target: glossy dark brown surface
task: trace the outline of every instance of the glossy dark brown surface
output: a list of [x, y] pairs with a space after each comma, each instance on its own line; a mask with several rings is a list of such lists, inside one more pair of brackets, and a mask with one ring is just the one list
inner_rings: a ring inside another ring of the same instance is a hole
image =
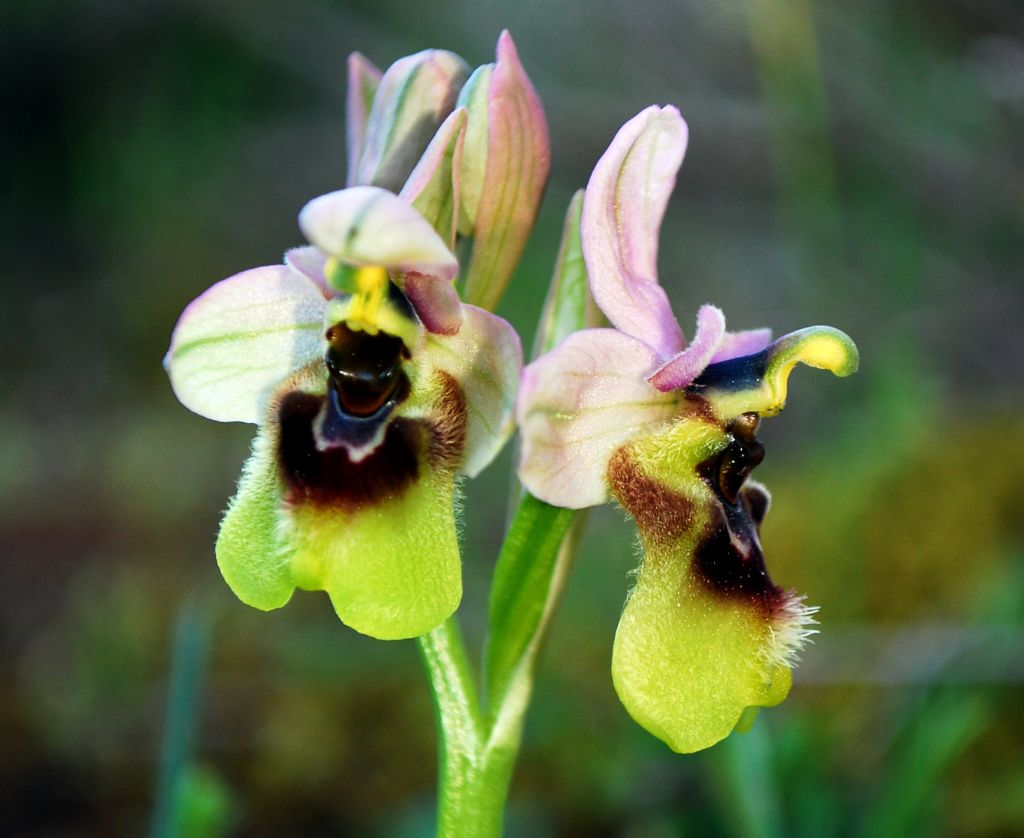
[[341, 446], [322, 451], [317, 449], [312, 426], [323, 404], [324, 397], [302, 393], [291, 393], [283, 399], [278, 410], [280, 433], [278, 455], [281, 474], [288, 488], [286, 500], [290, 503], [308, 503], [345, 509], [353, 509], [375, 504], [401, 494], [419, 475], [419, 458], [427, 443], [426, 430], [420, 421], [399, 418], [391, 422], [379, 447], [359, 462], [353, 462], [347, 449]]

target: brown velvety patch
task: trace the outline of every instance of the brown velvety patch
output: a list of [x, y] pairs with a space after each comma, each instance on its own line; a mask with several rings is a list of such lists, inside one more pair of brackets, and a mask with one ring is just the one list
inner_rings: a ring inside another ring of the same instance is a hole
[[715, 414], [709, 401], [705, 398], [694, 393], [685, 392], [683, 398], [683, 405], [682, 412], [687, 415], [715, 425], [721, 424]]
[[465, 445], [468, 419], [466, 401], [461, 387], [456, 379], [446, 371], [436, 371], [435, 375], [439, 380], [441, 392], [435, 405], [435, 417], [429, 424], [431, 434], [427, 454], [428, 460], [435, 469], [456, 469], [461, 461]]
[[391, 422], [381, 445], [361, 462], [352, 462], [346, 449], [341, 447], [319, 452], [316, 446], [312, 426], [323, 402], [323, 396], [294, 392], [285, 396], [278, 407], [279, 431], [278, 461], [282, 477], [288, 489], [285, 499], [290, 504], [309, 503], [319, 506], [350, 510], [378, 504], [401, 493], [418, 477], [420, 456], [426, 443], [426, 430], [420, 420], [396, 419]]
[[671, 541], [680, 537], [693, 525], [695, 513], [694, 502], [685, 496], [666, 487], [644, 475], [629, 456], [628, 448], [623, 446], [614, 453], [609, 463], [607, 475], [614, 494], [622, 505], [632, 516], [645, 537], [661, 542]]

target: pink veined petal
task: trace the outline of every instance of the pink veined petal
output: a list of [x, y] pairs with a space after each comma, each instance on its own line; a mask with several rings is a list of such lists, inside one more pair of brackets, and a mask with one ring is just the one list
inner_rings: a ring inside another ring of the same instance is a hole
[[712, 364], [757, 353], [764, 349], [770, 344], [772, 336], [771, 329], [762, 328], [732, 333], [727, 332], [711, 360]]
[[615, 451], [632, 438], [640, 436], [669, 419], [676, 408], [676, 395], [657, 392], [645, 379], [659, 359], [648, 345], [614, 329], [592, 329], [577, 332], [524, 369], [517, 408], [522, 444], [518, 474], [522, 484], [535, 496], [554, 505], [577, 509], [604, 503], [609, 498], [606, 474], [609, 462]]
[[467, 122], [467, 112], [465, 108], [457, 108], [445, 119], [402, 188], [399, 197], [411, 204], [435, 229], [449, 247], [454, 247], [458, 220], [460, 195], [459, 188], [461, 161]]
[[438, 127], [453, 108], [459, 91], [469, 72], [469, 68], [459, 56], [445, 50], [428, 49], [398, 60], [385, 71], [377, 87], [367, 120], [361, 151], [352, 185], [373, 185], [397, 191], [408, 177]]
[[461, 472], [473, 478], [493, 460], [513, 431], [513, 420], [516, 396], [522, 364], [522, 350], [518, 334], [506, 320], [475, 306], [465, 304], [463, 324], [457, 335], [429, 334], [418, 357], [434, 368], [450, 373], [458, 382], [466, 401], [467, 420], [466, 439]]
[[408, 203], [389, 191], [377, 187], [359, 186], [332, 192], [312, 200], [300, 211], [299, 224], [309, 241], [328, 255], [348, 264], [359, 266], [379, 266], [396, 271], [414, 271], [452, 279], [458, 270], [457, 260], [431, 225]]
[[383, 73], [359, 52], [352, 52], [348, 59], [348, 81], [346, 105], [346, 129], [348, 153], [347, 158], [347, 186], [355, 185], [357, 164], [362, 151], [370, 108]]
[[309, 278], [285, 264], [248, 270], [215, 284], [186, 307], [177, 324], [164, 362], [177, 398], [192, 411], [214, 420], [258, 423], [274, 390], [290, 374], [322, 355], [324, 350], [323, 323], [325, 300], [321, 291]]
[[328, 285], [325, 276], [324, 268], [327, 256], [317, 248], [312, 246], [291, 248], [285, 254], [284, 260], [286, 264], [303, 274], [314, 282], [319, 287], [326, 298], [333, 297], [335, 293]]
[[427, 330], [435, 334], [454, 335], [458, 333], [463, 321], [463, 308], [457, 292], [449, 281], [430, 275], [413, 272], [406, 274], [402, 283], [403, 289]]
[[708, 365], [720, 346], [725, 336], [725, 318], [721, 310], [711, 305], [703, 305], [699, 310], [697, 318], [697, 328], [694, 338], [690, 344], [647, 379], [658, 391], [667, 392], [685, 387], [692, 383]]
[[582, 241], [593, 297], [614, 327], [654, 347], [661, 358], [670, 358], [684, 347], [684, 338], [657, 277], [657, 255], [660, 225], [687, 146], [688, 127], [676, 108], [651, 106], [622, 126], [595, 168], [585, 192], [582, 220]]
[[490, 76], [487, 94], [487, 145], [485, 170], [473, 227], [474, 246], [465, 278], [465, 298], [490, 310], [496, 307], [518, 263], [538, 211], [550, 168], [550, 146], [547, 122], [541, 102], [520, 61], [511, 34], [506, 30], [499, 36], [494, 69]]

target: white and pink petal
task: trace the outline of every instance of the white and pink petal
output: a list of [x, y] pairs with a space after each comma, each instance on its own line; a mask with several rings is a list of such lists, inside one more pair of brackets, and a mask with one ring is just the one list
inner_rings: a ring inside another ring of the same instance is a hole
[[457, 259], [431, 225], [407, 202], [389, 191], [375, 187], [361, 186], [328, 193], [312, 200], [300, 211], [299, 224], [308, 240], [327, 255], [351, 266], [378, 266], [400, 273], [413, 271], [446, 279], [452, 279], [458, 271]]
[[323, 319], [325, 300], [321, 289], [304, 274], [284, 264], [252, 269], [220, 281], [194, 300], [183, 312], [173, 332], [171, 345], [164, 362], [177, 398], [192, 411], [216, 421], [260, 422], [271, 394], [285, 378], [323, 353]]
[[431, 49], [401, 58], [387, 69], [377, 85], [367, 120], [355, 174], [349, 178], [349, 185], [373, 185], [397, 191], [411, 173], [438, 127], [453, 109], [458, 94], [469, 73], [469, 68], [459, 56], [444, 50]]
[[535, 496], [554, 505], [579, 509], [608, 501], [607, 469], [613, 453], [630, 439], [648, 433], [670, 419], [677, 407], [676, 395], [658, 392], [646, 380], [659, 361], [650, 346], [614, 329], [593, 329], [577, 332], [524, 369], [517, 410], [522, 442], [519, 472], [520, 481]]
[[522, 364], [522, 350], [518, 335], [508, 322], [497, 316], [474, 306], [466, 305], [461, 329], [454, 335], [428, 334], [419, 357], [427, 368], [444, 372], [456, 380], [465, 399], [466, 421], [466, 435], [461, 472], [473, 478], [492, 461], [512, 433], [516, 396]]
[[[499, 38], [494, 69], [485, 73], [487, 89], [486, 102], [478, 95], [469, 97], [470, 119], [460, 187], [466, 193], [468, 222], [474, 241], [471, 259], [465, 270], [464, 298], [469, 302], [490, 310], [496, 307], [519, 261], [538, 211], [550, 168], [550, 148], [548, 126], [541, 102], [520, 61], [510, 34], [504, 30]], [[481, 120], [486, 124], [486, 151], [482, 147], [479, 128]]]
[[657, 259], [660, 225], [686, 149], [688, 134], [687, 125], [676, 108], [651, 106], [623, 125], [595, 167], [585, 193], [582, 220], [582, 243], [595, 301], [615, 328], [651, 345], [664, 360], [682, 351], [684, 340], [664, 291], [658, 283]]
[[735, 358], [754, 354], [763, 350], [771, 343], [772, 335], [771, 329], [764, 328], [735, 332], [727, 332], [714, 355], [711, 359], [711, 363], [717, 363]]
[[347, 64], [348, 70], [348, 82], [346, 102], [347, 186], [356, 185], [358, 161], [361, 155], [366, 132], [367, 122], [374, 98], [383, 73], [359, 52], [354, 52], [349, 55]]
[[648, 379], [652, 386], [663, 392], [684, 388], [694, 381], [712, 360], [726, 336], [725, 317], [721, 310], [711, 305], [704, 305], [699, 309], [695, 335], [690, 344], [663, 365]]

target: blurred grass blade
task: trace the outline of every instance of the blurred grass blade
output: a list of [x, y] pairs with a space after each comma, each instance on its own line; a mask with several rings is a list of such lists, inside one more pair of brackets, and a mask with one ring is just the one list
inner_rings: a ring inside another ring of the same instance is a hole
[[188, 598], [181, 608], [175, 633], [168, 689], [167, 708], [151, 831], [152, 838], [171, 838], [182, 833], [180, 820], [182, 796], [190, 760], [199, 704], [199, 699], [209, 646], [210, 618], [205, 609], [193, 598]]
[[931, 694], [916, 709], [909, 730], [899, 739], [887, 762], [891, 767], [880, 783], [871, 808], [865, 815], [860, 834], [866, 836], [931, 834], [937, 827], [937, 819], [941, 817], [942, 778], [971, 744], [992, 723], [992, 707], [986, 695], [965, 695], [962, 691], [950, 690]]
[[772, 838], [783, 835], [778, 783], [773, 748], [764, 719], [755, 722], [748, 732], [732, 734], [712, 752], [717, 759], [716, 786], [722, 816], [736, 834], [750, 838]]

